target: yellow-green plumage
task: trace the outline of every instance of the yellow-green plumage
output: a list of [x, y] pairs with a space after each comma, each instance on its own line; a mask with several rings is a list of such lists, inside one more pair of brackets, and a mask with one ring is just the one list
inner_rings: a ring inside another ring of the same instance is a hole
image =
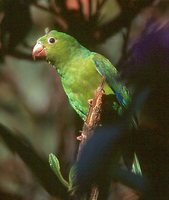
[[117, 71], [110, 62], [106, 58], [99, 54], [90, 51], [84, 47], [79, 44], [74, 38], [64, 33], [59, 32], [55, 31], [51, 31], [36, 42], [41, 45], [42, 45], [46, 53], [46, 59], [53, 65], [54, 65], [60, 75], [62, 84], [65, 91], [72, 106], [81, 117], [84, 120], [89, 108], [88, 100], [93, 98], [94, 93], [97, 88], [100, 85], [103, 75], [106, 79], [106, 83], [104, 87], [105, 94], [110, 94], [115, 95], [118, 103], [121, 104], [126, 105], [128, 101], [128, 92], [124, 86], [116, 80], [118, 75]]
[[[92, 60], [93, 56], [92, 54], [85, 58], [80, 58], [80, 56], [76, 58], [69, 64], [69, 68], [67, 70], [67, 74], [66, 72], [64, 76], [62, 76], [62, 83], [65, 91], [68, 96], [70, 102], [73, 107], [80, 115], [83, 119], [87, 113], [89, 108], [88, 100], [94, 97], [94, 92], [100, 84], [101, 82], [101, 77], [99, 73], [97, 72], [94, 61]], [[105, 83], [104, 90], [106, 94], [111, 94], [113, 93], [109, 86]]]

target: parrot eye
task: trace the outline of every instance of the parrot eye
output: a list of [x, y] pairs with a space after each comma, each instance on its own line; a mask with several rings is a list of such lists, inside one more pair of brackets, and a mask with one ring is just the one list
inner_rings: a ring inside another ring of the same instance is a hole
[[52, 43], [51, 44], [55, 43], [56, 39], [55, 41], [55, 38], [51, 37], [48, 39], [48, 43]]

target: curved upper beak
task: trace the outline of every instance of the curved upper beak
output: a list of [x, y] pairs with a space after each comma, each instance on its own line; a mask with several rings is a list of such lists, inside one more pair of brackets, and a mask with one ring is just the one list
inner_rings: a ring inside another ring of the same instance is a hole
[[35, 59], [37, 57], [41, 58], [46, 56], [46, 52], [42, 44], [38, 43], [36, 43], [36, 44], [33, 48], [32, 53], [32, 57]]

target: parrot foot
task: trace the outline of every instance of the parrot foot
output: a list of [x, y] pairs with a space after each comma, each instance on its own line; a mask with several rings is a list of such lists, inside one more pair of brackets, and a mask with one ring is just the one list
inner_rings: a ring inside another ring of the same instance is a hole
[[94, 99], [89, 99], [88, 102], [89, 105], [92, 106], [93, 100]]
[[86, 135], [85, 136], [82, 132], [81, 135], [77, 137], [77, 140], [81, 141], [87, 138]]

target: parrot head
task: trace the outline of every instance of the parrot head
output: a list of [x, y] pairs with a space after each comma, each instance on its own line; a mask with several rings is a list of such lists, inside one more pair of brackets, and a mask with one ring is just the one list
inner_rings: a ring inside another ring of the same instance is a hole
[[77, 41], [76, 39], [75, 39], [71, 36], [67, 34], [53, 30], [51, 31], [40, 38], [38, 39], [36, 44], [33, 49], [32, 54], [32, 55], [35, 59], [36, 57], [41, 58], [46, 58], [47, 61], [53, 65], [55, 65], [55, 66], [66, 61], [72, 55], [75, 50], [77, 50], [80, 45]]

